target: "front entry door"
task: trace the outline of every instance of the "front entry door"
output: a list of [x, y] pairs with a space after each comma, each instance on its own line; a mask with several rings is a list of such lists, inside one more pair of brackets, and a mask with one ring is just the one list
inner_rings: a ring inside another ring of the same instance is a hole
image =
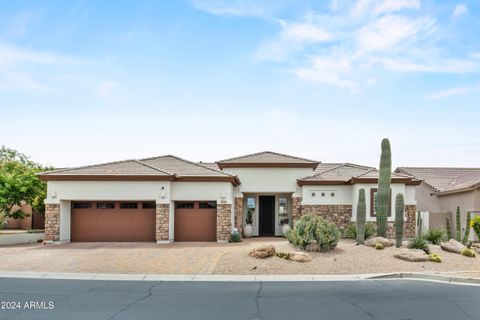
[[274, 236], [275, 230], [274, 226], [275, 208], [275, 196], [259, 196], [259, 236]]

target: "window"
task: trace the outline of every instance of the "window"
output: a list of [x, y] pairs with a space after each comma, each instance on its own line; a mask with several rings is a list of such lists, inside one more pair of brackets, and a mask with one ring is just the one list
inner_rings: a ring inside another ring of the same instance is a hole
[[321, 195], [323, 197], [325, 197], [325, 192], [322, 192]]
[[288, 208], [288, 199], [285, 197], [279, 197], [278, 200], [278, 221], [279, 225], [287, 224], [289, 223]]
[[74, 202], [73, 204], [73, 208], [76, 209], [90, 209], [92, 207], [92, 203], [90, 202]]
[[136, 202], [123, 202], [121, 203], [120, 204], [120, 209], [137, 209], [138, 207], [138, 203]]
[[179, 209], [193, 209], [194, 207], [194, 203], [192, 202], [176, 202], [176, 208]]
[[335, 197], [335, 192], [331, 192], [331, 197]]
[[97, 202], [96, 207], [98, 209], [114, 209], [115, 207], [115, 203], [113, 202]]
[[255, 211], [256, 209], [256, 198], [254, 197], [247, 197], [246, 200], [246, 208], [245, 223], [248, 224], [253, 224]]
[[[376, 217], [377, 196], [377, 188], [373, 188], [371, 189], [370, 190], [370, 216], [372, 217]], [[388, 217], [391, 217], [391, 194], [392, 192], [390, 188], [389, 204], [388, 207]]]
[[156, 203], [152, 201], [150, 202], [142, 202], [142, 209], [155, 209], [156, 207]]
[[202, 209], [214, 209], [218, 206], [216, 206], [216, 202], [214, 201], [210, 201], [208, 202], [199, 202], [199, 208]]
[[316, 196], [316, 194], [317, 193], [313, 192], [311, 194], [312, 197]]

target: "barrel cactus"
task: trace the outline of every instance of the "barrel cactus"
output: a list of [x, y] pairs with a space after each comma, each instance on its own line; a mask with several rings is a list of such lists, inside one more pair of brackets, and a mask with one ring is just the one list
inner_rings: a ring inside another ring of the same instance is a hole
[[366, 211], [366, 202], [365, 191], [362, 187], [359, 191], [359, 194], [356, 215], [356, 239], [358, 244], [363, 244], [365, 239], [365, 233]]
[[460, 208], [461, 207], [457, 206], [456, 213], [456, 224], [455, 239], [460, 242], [461, 240], [461, 229], [460, 212]]
[[386, 237], [387, 229], [387, 217], [389, 209], [390, 201], [391, 168], [392, 166], [391, 159], [391, 155], [390, 142], [386, 138], [382, 140], [381, 147], [381, 155], [379, 173], [377, 196], [376, 218], [377, 226], [377, 235], [382, 237]]
[[404, 202], [404, 198], [403, 194], [399, 193], [396, 195], [395, 210], [395, 228], [396, 242], [396, 246], [397, 248], [402, 246], [403, 235], [404, 213], [405, 207]]
[[465, 244], [468, 242], [469, 234], [470, 234], [471, 220], [471, 214], [469, 210], [467, 213], [466, 222], [466, 224], [465, 231], [462, 243]]

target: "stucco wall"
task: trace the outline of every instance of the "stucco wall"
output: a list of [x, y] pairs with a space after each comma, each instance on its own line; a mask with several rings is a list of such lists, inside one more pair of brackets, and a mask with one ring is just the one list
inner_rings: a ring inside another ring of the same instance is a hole
[[431, 188], [423, 184], [417, 186], [415, 196], [417, 203], [417, 210], [422, 211], [428, 211], [434, 213], [440, 213], [445, 211], [441, 209], [441, 204], [439, 200], [436, 196], [432, 196], [431, 194], [433, 191]]
[[171, 182], [157, 181], [48, 181], [47, 196], [46, 203], [58, 203], [62, 200], [151, 200], [155, 200], [160, 203], [169, 203], [170, 188]]
[[226, 168], [225, 171], [238, 176], [241, 182], [241, 184], [238, 189], [239, 192], [248, 193], [283, 193], [296, 192], [298, 187], [297, 180], [313, 174], [313, 170], [310, 168]]
[[217, 201], [218, 203], [229, 204], [233, 204], [233, 185], [229, 182], [173, 182], [171, 186], [171, 193], [170, 198], [172, 201], [189, 200], [206, 200]]
[[[315, 186], [307, 185], [303, 187], [302, 205], [352, 205], [353, 201], [352, 192], [352, 185]], [[331, 193], [335, 193], [332, 198]], [[322, 193], [325, 193], [325, 196], [322, 196]]]
[[[480, 191], [476, 190], [466, 192], [458, 193], [447, 195], [437, 196], [438, 200], [440, 204], [440, 207], [443, 212], [452, 212], [452, 227], [453, 225], [452, 233], [456, 232], [455, 231], [456, 219], [456, 210], [457, 206], [460, 206], [461, 212], [461, 219], [462, 237], [464, 232], [466, 224], [466, 215], [467, 211], [476, 212], [480, 211]], [[471, 230], [471, 237], [473, 233]]]

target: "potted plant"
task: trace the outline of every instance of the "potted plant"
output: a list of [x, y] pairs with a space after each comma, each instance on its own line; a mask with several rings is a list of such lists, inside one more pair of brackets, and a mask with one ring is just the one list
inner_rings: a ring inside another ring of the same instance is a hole
[[246, 224], [243, 229], [243, 233], [245, 238], [247, 238], [252, 237], [253, 233], [253, 228], [252, 223], [253, 225], [253, 220], [254, 208], [248, 208], [245, 222]]
[[282, 233], [285, 238], [287, 234], [291, 229], [291, 228], [289, 224], [289, 218], [287, 217], [283, 217], [280, 222], [282, 226]]

